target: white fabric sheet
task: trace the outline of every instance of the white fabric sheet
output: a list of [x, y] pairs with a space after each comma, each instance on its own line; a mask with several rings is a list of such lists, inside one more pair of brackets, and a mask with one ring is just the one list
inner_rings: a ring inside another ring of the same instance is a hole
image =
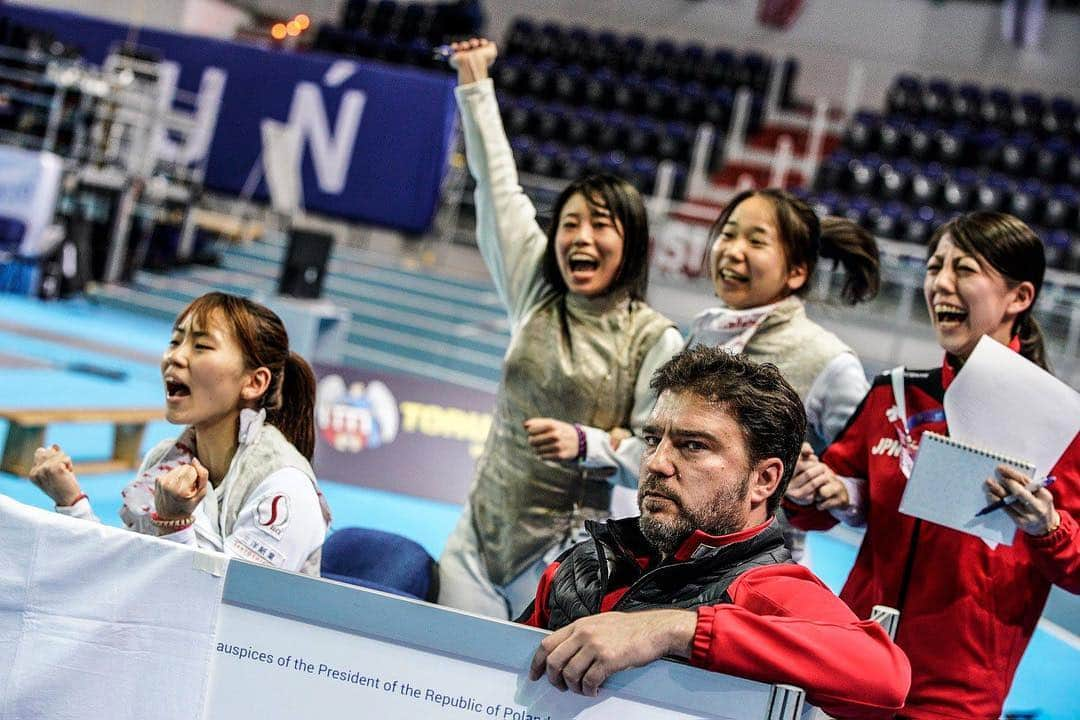
[[31, 508], [0, 495], [0, 720], [63, 720], [78, 718], [197, 720], [202, 714], [215, 627], [222, 596], [226, 561], [225, 557], [135, 533]]

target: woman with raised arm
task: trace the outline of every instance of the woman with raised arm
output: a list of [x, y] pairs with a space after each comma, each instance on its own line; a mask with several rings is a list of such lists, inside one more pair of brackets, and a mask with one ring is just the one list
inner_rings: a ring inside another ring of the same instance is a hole
[[1052, 584], [1080, 593], [1080, 532], [1076, 518], [1080, 508], [1080, 432], [1051, 471], [1057, 483], [1030, 492], [1031, 479], [1004, 465], [986, 483], [988, 502], [1012, 494], [1019, 500], [1003, 509], [1021, 530], [1012, 545], [992, 548], [980, 538], [900, 513], [898, 509], [923, 432], [949, 433], [942, 400], [948, 386], [982, 338], [986, 335], [1047, 370], [1042, 334], [1031, 313], [1043, 281], [1045, 261], [1043, 243], [1027, 225], [1011, 215], [977, 211], [957, 217], [939, 228], [930, 240], [923, 291], [935, 334], [945, 356], [941, 367], [925, 370], [897, 369], [879, 376], [850, 422], [820, 459], [804, 458], [797, 467], [785, 503], [792, 523], [805, 529], [827, 529], [838, 521], [829, 510], [844, 509], [847, 522], [867, 527], [861, 548], [841, 595], [859, 617], [868, 617], [873, 605], [888, 605], [900, 611], [896, 641], [912, 661], [912, 687], [901, 718], [998, 718], [1016, 668], [1033, 633]]
[[[322, 545], [331, 517], [309, 461], [314, 451], [315, 378], [304, 358], [289, 350], [287, 333], [280, 319], [268, 308], [237, 296], [214, 292], [197, 298], [178, 315], [161, 366], [168, 422], [187, 426], [178, 438], [160, 443], [148, 452], [136, 477], [122, 492], [121, 519], [129, 529], [271, 566], [318, 576]], [[61, 514], [98, 521], [72, 470], [71, 458], [55, 445], [37, 450], [30, 478], [52, 498]]]
[[462, 117], [468, 164], [476, 182], [477, 242], [510, 318], [511, 334], [491, 430], [479, 461], [468, 503], [440, 559], [440, 603], [494, 617], [514, 618], [532, 599], [539, 576], [554, 553], [574, 542], [587, 519], [607, 516], [614, 483], [636, 486], [638, 461], [631, 446], [612, 448], [611, 434], [639, 428], [655, 402], [648, 385], [652, 372], [682, 347], [682, 337], [670, 322], [644, 303], [648, 271], [648, 227], [643, 201], [631, 184], [610, 175], [589, 175], [570, 184], [557, 198], [547, 233], [536, 223], [534, 207], [521, 188], [487, 69], [496, 57], [496, 45], [480, 38], [456, 44], [452, 62], [458, 70], [457, 98]]

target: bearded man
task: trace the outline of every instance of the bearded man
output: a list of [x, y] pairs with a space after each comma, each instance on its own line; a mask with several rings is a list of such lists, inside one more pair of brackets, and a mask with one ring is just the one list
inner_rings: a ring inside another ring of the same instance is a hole
[[787, 683], [804, 689], [810, 702], [837, 717], [890, 717], [901, 708], [911, 680], [907, 658], [877, 623], [859, 620], [810, 570], [791, 562], [774, 515], [794, 469], [805, 433], [805, 411], [797, 394], [773, 365], [756, 363], [715, 348], [700, 346], [680, 352], [654, 374], [651, 383], [659, 398], [642, 434], [645, 446], [640, 469], [638, 500], [641, 516], [587, 525], [593, 539], [571, 548], [547, 568], [539, 583], [536, 598], [519, 621], [555, 631], [542, 641], [532, 661], [531, 679], [545, 675], [556, 687], [594, 696], [610, 674], [670, 655], [707, 669], [768, 683]]

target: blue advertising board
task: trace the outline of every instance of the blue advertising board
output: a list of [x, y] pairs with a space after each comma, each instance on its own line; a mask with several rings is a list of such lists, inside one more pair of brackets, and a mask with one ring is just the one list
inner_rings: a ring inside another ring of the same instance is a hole
[[[411, 232], [425, 232], [433, 218], [452, 140], [455, 115], [452, 77], [430, 72], [317, 54], [302, 54], [164, 31], [141, 28], [134, 40], [179, 66], [178, 88], [197, 94], [211, 76], [222, 82], [217, 118], [208, 141], [184, 156], [191, 163], [207, 158], [205, 184], [210, 188], [238, 194], [262, 156], [260, 125], [265, 118], [296, 126], [301, 138], [303, 194], [305, 209]], [[0, 15], [27, 27], [52, 32], [57, 39], [80, 49], [86, 61], [100, 64], [113, 44], [129, 38], [130, 27], [75, 14], [4, 4]], [[267, 198], [265, 183], [260, 183], [255, 197]]]

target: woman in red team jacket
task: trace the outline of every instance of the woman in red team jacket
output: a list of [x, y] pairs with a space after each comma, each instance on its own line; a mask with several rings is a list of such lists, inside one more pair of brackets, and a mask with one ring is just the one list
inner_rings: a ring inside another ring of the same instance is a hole
[[1080, 530], [1080, 433], [1076, 436], [1051, 472], [1058, 480], [1052, 487], [1027, 492], [1031, 479], [1003, 466], [987, 484], [988, 498], [1017, 494], [1019, 501], [1005, 509], [1021, 531], [1012, 547], [991, 548], [977, 537], [901, 514], [898, 510], [914, 450], [923, 432], [949, 433], [942, 402], [945, 389], [985, 334], [1047, 369], [1041, 332], [1031, 313], [1043, 280], [1045, 260], [1042, 242], [1025, 224], [1010, 215], [980, 212], [960, 216], [939, 228], [930, 241], [924, 290], [932, 325], [946, 358], [939, 369], [903, 372], [904, 418], [896, 409], [891, 372], [878, 378], [850, 422], [820, 458], [803, 458], [784, 503], [792, 524], [803, 529], [826, 529], [840, 520], [866, 526], [866, 534], [853, 569], [841, 594], [859, 617], [867, 617], [874, 604], [890, 605], [901, 610], [896, 642], [912, 660], [912, 686], [902, 718], [998, 718], [1014, 674], [1044, 606], [1051, 583], [1080, 594]]

